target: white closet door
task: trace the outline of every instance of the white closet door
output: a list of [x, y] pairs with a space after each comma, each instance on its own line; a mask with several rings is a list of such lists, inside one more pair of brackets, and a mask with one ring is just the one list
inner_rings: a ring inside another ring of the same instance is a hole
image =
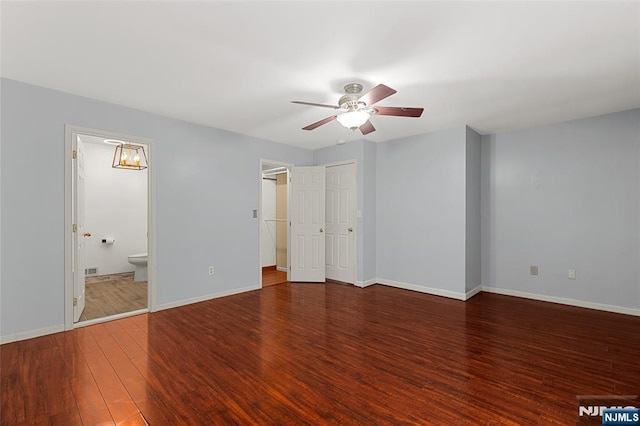
[[356, 200], [356, 168], [355, 164], [326, 167], [326, 278], [353, 284], [355, 283], [355, 222]]
[[293, 167], [291, 175], [291, 204], [290, 208], [291, 222], [291, 281], [308, 282], [325, 282], [325, 167], [321, 167]]

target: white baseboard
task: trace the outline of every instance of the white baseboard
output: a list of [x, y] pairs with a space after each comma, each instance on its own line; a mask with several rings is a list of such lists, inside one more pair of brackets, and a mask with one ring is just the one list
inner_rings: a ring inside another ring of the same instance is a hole
[[77, 323], [74, 324], [74, 328], [79, 328], [101, 323], [115, 320], [129, 317], [144, 314], [150, 312], [147, 308], [139, 310], [126, 312], [124, 313], [103, 317], [98, 318]]
[[452, 291], [435, 288], [428, 287], [412, 284], [395, 281], [381, 278], [377, 278], [377, 283], [394, 287], [404, 289], [425, 293], [440, 296], [451, 298], [464, 301], [468, 298], [465, 293], [454, 292]]
[[[255, 285], [216, 293], [198, 297], [173, 302], [156, 306], [153, 312], [167, 309], [222, 297], [254, 290], [261, 289], [260, 285]], [[28, 339], [65, 331], [64, 324], [60, 325], [2, 336], [0, 336], [0, 344], [9, 343]], [[139, 310], [141, 311], [131, 312], [114, 316], [107, 318], [110, 320], [135, 315], [146, 312], [146, 310]], [[97, 323], [104, 322], [105, 318], [102, 318], [91, 321], [87, 321], [76, 326], [78, 327], [92, 325]]]
[[531, 293], [485, 286], [478, 286], [471, 290], [465, 293], [461, 293], [411, 284], [380, 278], [369, 281], [398, 288], [404, 289], [466, 301], [481, 292], [486, 292], [518, 297], [579, 307], [624, 314], [636, 316], [640, 316], [640, 309], [617, 306], [554, 296], [542, 295]]
[[[493, 293], [567, 305], [635, 316], [640, 316], [640, 309], [624, 307], [552, 296], [531, 293], [514, 290], [483, 286], [478, 286], [465, 293], [461, 293], [378, 278], [356, 282], [356, 286], [366, 287], [377, 283], [393, 287], [466, 301], [481, 291]], [[208, 300], [260, 289], [259, 285], [245, 287], [159, 305], [155, 307], [154, 312]], [[0, 344], [9, 343], [65, 331], [64, 324], [2, 336], [0, 336]]]
[[258, 290], [262, 287], [259, 285], [255, 285], [236, 289], [229, 290], [211, 294], [206, 295], [177, 301], [159, 305], [156, 305], [153, 311], [154, 312], [177, 307], [209, 300], [232, 295], [254, 290]]
[[585, 301], [567, 298], [546, 295], [542, 295], [514, 290], [483, 286], [482, 291], [486, 292], [518, 297], [573, 306], [611, 312], [631, 315], [640, 316], [640, 309], [623, 307], [618, 306]]
[[374, 279], [371, 279], [363, 281], [356, 281], [355, 285], [358, 287], [364, 288], [375, 284], [378, 282], [377, 279], [373, 278]]
[[278, 266], [276, 267], [277, 271], [283, 272], [287, 272], [287, 268], [285, 267]]
[[4, 336], [0, 336], [0, 344], [2, 344], [14, 342], [29, 339], [46, 335], [61, 332], [65, 330], [63, 323], [59, 325], [53, 326], [24, 332], [16, 333]]
[[468, 292], [466, 292], [464, 301], [465, 300], [468, 300], [474, 296], [479, 293], [483, 290], [483, 287], [480, 285], [477, 286]]

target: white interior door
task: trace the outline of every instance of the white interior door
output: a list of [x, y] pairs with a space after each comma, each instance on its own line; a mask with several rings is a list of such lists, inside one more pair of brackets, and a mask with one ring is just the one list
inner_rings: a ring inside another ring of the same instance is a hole
[[355, 283], [355, 240], [356, 176], [355, 163], [336, 166], [326, 167], [326, 278], [353, 284]]
[[75, 168], [75, 217], [74, 222], [77, 226], [74, 241], [75, 254], [74, 271], [74, 322], [78, 322], [85, 306], [85, 238], [91, 235], [85, 231], [85, 172], [84, 147], [81, 139], [77, 137]]
[[309, 282], [325, 282], [325, 240], [324, 236], [325, 220], [325, 166], [319, 167], [293, 167], [291, 172], [290, 205], [291, 225], [290, 239], [291, 245], [291, 272], [290, 281]]

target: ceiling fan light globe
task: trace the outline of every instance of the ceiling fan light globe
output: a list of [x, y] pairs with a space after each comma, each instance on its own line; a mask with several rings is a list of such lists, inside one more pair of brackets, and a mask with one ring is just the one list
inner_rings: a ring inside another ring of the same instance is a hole
[[357, 129], [369, 120], [370, 116], [369, 112], [361, 111], [349, 111], [351, 112], [346, 112], [337, 116], [337, 121], [343, 126], [350, 129]]

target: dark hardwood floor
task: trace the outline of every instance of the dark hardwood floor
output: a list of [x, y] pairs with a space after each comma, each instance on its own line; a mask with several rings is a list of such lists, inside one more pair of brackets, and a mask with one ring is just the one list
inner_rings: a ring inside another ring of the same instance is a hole
[[0, 346], [0, 424], [7, 425], [144, 424], [145, 419], [150, 425], [271, 424], [434, 424], [438, 425], [483, 424], [575, 424], [578, 420], [577, 395], [640, 395], [640, 318], [484, 293], [464, 302], [378, 285], [363, 289], [341, 284], [296, 284], [288, 283], [241, 294]]
[[276, 266], [262, 267], [262, 288], [266, 287], [279, 284], [286, 283], [287, 281], [287, 273], [277, 270]]

